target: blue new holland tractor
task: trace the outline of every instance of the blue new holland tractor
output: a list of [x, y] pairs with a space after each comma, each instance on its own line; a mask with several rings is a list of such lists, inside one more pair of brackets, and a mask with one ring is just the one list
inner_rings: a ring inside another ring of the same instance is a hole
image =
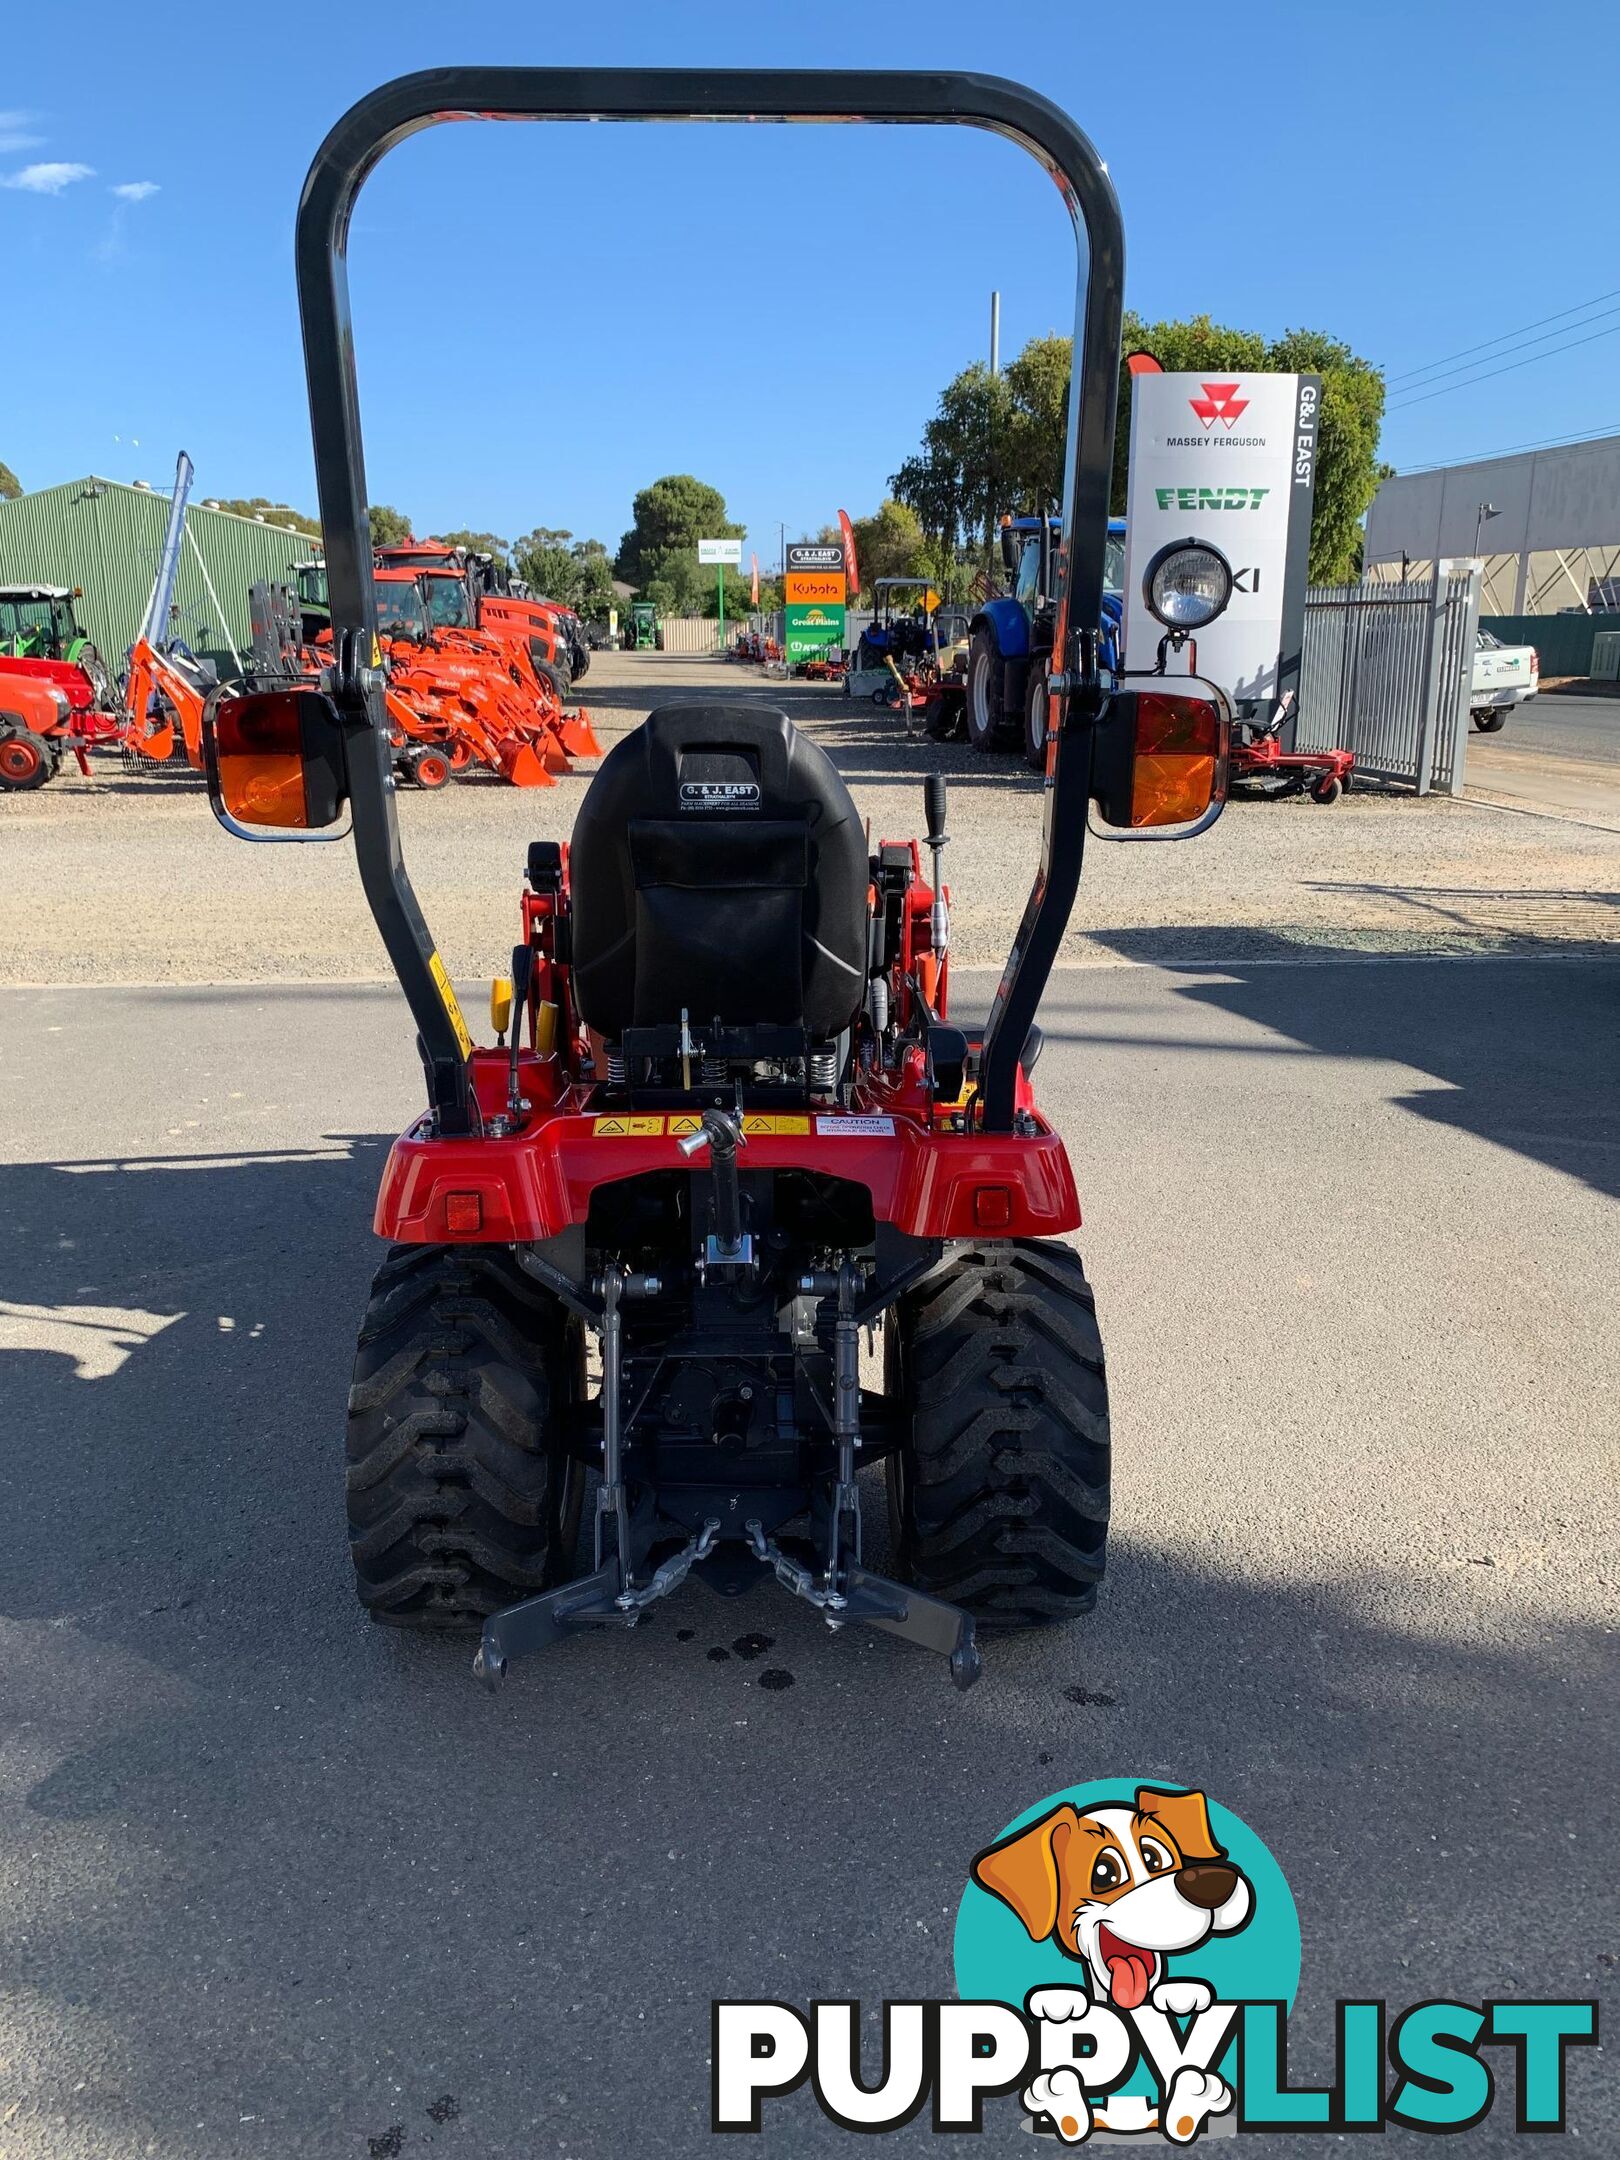
[[[987, 751], [1021, 734], [1026, 760], [1033, 769], [1045, 768], [1047, 741], [1047, 662], [1052, 649], [1062, 529], [1059, 516], [1004, 518], [1000, 529], [1003, 561], [1012, 591], [987, 601], [972, 617], [964, 728], [973, 747]], [[1117, 667], [1122, 612], [1126, 524], [1117, 518], [1108, 522], [1101, 660], [1105, 668]]]

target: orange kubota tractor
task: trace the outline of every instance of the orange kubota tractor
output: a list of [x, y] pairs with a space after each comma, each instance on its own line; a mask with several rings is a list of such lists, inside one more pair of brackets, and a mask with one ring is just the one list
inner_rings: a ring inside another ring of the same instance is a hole
[[[455, 776], [482, 766], [517, 786], [553, 786], [553, 770], [568, 771], [567, 759], [536, 719], [520, 685], [512, 682], [503, 655], [454, 653], [435, 637], [414, 572], [374, 572], [380, 652], [386, 667], [385, 698], [396, 777], [431, 791], [443, 787]], [[293, 565], [297, 586], [259, 583], [251, 591], [255, 688], [293, 684], [314, 687], [332, 659], [323, 565]]]
[[[561, 707], [572, 683], [586, 672], [590, 653], [574, 611], [515, 589], [506, 571], [492, 556], [437, 542], [412, 540], [377, 550], [378, 567], [419, 569], [459, 580], [466, 598], [465, 625], [526, 648], [535, 677], [549, 683]], [[449, 608], [447, 596], [438, 605]]]
[[535, 704], [543, 727], [566, 756], [596, 757], [601, 754], [588, 714], [564, 709], [555, 666], [535, 658], [535, 643], [527, 626], [510, 618], [486, 619], [487, 602], [480, 596], [476, 577], [469, 570], [447, 563], [437, 567], [384, 566], [374, 573], [377, 578], [414, 577], [423, 598], [433, 642], [438, 651], [474, 660], [497, 679], [508, 678], [526, 702]]
[[551, 786], [555, 774], [573, 770], [557, 724], [557, 709], [514, 665], [508, 648], [457, 626], [436, 624], [430, 602], [439, 579], [408, 568], [382, 568], [373, 572], [379, 639], [388, 665], [391, 709], [411, 777], [428, 786], [440, 784], [429, 747], [430, 777], [425, 779], [419, 765], [423, 747], [436, 744], [450, 766], [444, 778], [482, 764], [517, 786]]

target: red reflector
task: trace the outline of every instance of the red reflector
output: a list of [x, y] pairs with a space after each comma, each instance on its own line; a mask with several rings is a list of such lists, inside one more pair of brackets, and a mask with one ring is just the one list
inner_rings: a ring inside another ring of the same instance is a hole
[[1007, 1229], [1012, 1223], [1012, 1194], [1008, 1188], [1001, 1186], [985, 1186], [976, 1189], [974, 1197], [974, 1219], [978, 1228], [990, 1230]]
[[482, 1198], [478, 1192], [456, 1192], [447, 1194], [445, 1208], [447, 1234], [454, 1236], [470, 1236], [478, 1234], [482, 1228]]

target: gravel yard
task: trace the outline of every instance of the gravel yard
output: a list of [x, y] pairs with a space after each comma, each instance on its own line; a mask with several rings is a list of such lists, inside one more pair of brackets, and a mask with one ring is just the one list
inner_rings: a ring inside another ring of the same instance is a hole
[[[1068, 951], [1073, 963], [1254, 959], [1279, 950], [1495, 951], [1620, 941], [1620, 832], [1476, 802], [1365, 792], [1324, 810], [1307, 800], [1239, 803], [1193, 848], [1092, 848]], [[383, 978], [387, 971], [347, 847], [251, 847], [233, 842], [209, 819], [198, 783], [153, 770], [128, 776], [109, 758], [86, 780], [71, 771], [46, 789], [1, 803], [8, 932], [0, 979], [17, 984]], [[1017, 759], [906, 736], [899, 717], [805, 685], [772, 681], [731, 662], [601, 653], [581, 691], [605, 748], [661, 701], [709, 696], [784, 702], [837, 759], [876, 835], [904, 837], [920, 829], [921, 777], [938, 763], [952, 778], [954, 945], [960, 963], [1000, 965], [1023, 904], [1036, 856], [1042, 788]], [[525, 843], [568, 834], [585, 784], [584, 772], [547, 790], [520, 792], [481, 779], [433, 796], [402, 790], [401, 819], [410, 870], [449, 969], [463, 979], [489, 975], [510, 951]]]

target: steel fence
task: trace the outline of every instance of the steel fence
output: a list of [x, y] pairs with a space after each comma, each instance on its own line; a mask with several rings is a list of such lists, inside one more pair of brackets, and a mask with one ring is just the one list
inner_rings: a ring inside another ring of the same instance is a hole
[[[704, 655], [718, 652], [723, 649], [718, 618], [659, 618], [658, 629], [660, 648], [667, 653], [686, 655]], [[727, 615], [725, 644], [729, 644], [740, 626], [740, 620]]]
[[1479, 611], [1480, 575], [1477, 563], [1447, 561], [1429, 578], [1405, 583], [1368, 579], [1354, 585], [1311, 588], [1307, 600], [1295, 744], [1299, 748], [1345, 747], [1355, 752], [1357, 774], [1427, 791], [1462, 794], [1471, 682]]

